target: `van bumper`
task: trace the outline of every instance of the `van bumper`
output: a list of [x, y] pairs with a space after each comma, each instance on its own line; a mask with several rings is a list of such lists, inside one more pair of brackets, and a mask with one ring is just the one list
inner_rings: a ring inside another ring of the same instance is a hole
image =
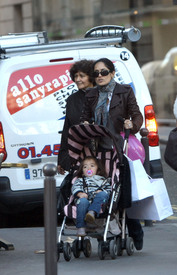
[[[10, 181], [8, 177], [0, 177], [0, 213], [9, 214], [18, 213], [32, 210], [39, 207], [42, 207], [44, 202], [44, 189], [22, 190], [24, 191], [12, 191], [10, 187]], [[156, 160], [154, 160], [150, 161], [150, 176], [153, 178], [163, 178], [163, 171], [162, 164], [160, 159]], [[56, 188], [57, 196], [59, 192], [59, 187]]]
[[[10, 181], [8, 177], [0, 177], [0, 213], [5, 214], [16, 214], [27, 211], [30, 211], [36, 208], [41, 207], [43, 206], [44, 200], [44, 189], [23, 190], [21, 191], [12, 191], [10, 187]], [[56, 188], [58, 194], [59, 190], [59, 186], [58, 188]]]
[[154, 160], [150, 161], [150, 176], [153, 178], [163, 178], [163, 169], [162, 164], [160, 159], [156, 159], [158, 160]]

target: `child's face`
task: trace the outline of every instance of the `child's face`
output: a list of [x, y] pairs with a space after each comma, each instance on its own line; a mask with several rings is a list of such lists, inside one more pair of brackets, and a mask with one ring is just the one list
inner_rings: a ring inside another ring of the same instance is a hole
[[90, 176], [96, 175], [98, 167], [95, 161], [91, 159], [86, 159], [85, 161], [84, 159], [83, 166], [83, 175], [87, 177], [92, 177]]

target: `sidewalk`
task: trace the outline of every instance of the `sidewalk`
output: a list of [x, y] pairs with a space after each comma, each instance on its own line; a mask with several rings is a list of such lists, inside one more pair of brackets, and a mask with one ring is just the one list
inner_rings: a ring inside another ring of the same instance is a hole
[[[152, 227], [143, 227], [145, 235], [144, 238], [144, 247], [142, 251], [136, 251], [131, 257], [127, 256], [125, 251], [123, 256], [113, 261], [108, 255], [103, 262], [98, 258], [97, 251], [98, 247], [96, 239], [93, 239], [93, 251], [90, 258], [85, 258], [83, 253], [79, 259], [76, 259], [72, 256], [71, 262], [66, 262], [61, 254], [60, 260], [57, 264], [59, 270], [57, 274], [83, 274], [82, 265], [85, 270], [85, 274], [92, 274], [90, 267], [87, 270], [87, 266], [92, 266], [94, 262], [94, 274], [107, 274], [105, 270], [111, 263], [111, 270], [115, 270], [115, 272], [109, 272], [114, 275], [118, 267], [123, 271], [122, 274], [127, 274], [128, 263], [131, 263], [131, 269], [133, 267], [132, 271], [136, 269], [139, 275], [141, 271], [145, 274], [169, 274], [167, 275], [176, 274], [177, 266], [177, 250], [176, 246], [177, 240], [177, 224], [175, 220], [169, 220], [167, 219], [163, 221], [155, 223]], [[44, 249], [44, 228], [11, 228], [9, 229], [0, 229], [0, 234], [1, 238], [5, 239], [14, 244], [15, 249], [10, 251], [0, 250], [0, 275], [10, 275], [14, 274], [23, 275], [45, 275], [45, 254], [37, 252]], [[159, 273], [156, 271], [158, 265], [163, 271]]]

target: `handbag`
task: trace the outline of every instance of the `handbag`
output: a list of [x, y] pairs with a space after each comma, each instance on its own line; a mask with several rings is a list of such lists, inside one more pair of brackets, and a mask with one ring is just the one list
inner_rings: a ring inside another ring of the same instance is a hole
[[160, 221], [172, 215], [173, 215], [173, 211], [171, 205], [167, 191], [163, 178], [160, 178], [156, 179], [151, 179], [150, 182], [151, 187], [153, 191], [154, 195], [145, 199], [141, 200], [142, 201], [133, 202], [131, 208], [127, 209], [127, 214], [129, 218], [135, 219], [152, 220], [156, 220]]
[[132, 160], [126, 156], [128, 160], [130, 169], [131, 179], [132, 200], [133, 201], [138, 201], [151, 196], [153, 195], [153, 192], [150, 184], [150, 180], [148, 176], [140, 159], [134, 160]]
[[164, 155], [164, 158], [167, 164], [173, 169], [177, 171], [177, 128], [174, 128], [174, 129], [170, 131], [166, 147]]

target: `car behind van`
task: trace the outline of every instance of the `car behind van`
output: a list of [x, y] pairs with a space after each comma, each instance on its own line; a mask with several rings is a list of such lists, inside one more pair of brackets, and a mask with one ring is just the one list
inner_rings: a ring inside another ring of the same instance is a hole
[[[69, 70], [72, 64], [77, 61], [83, 59], [97, 59], [103, 57], [107, 57], [113, 61], [116, 69], [115, 79], [118, 83], [131, 85], [144, 118], [143, 126], [149, 129], [149, 143], [150, 169], [152, 177], [162, 177], [162, 171], [158, 132], [153, 106], [150, 94], [140, 68], [132, 53], [126, 48], [121, 45], [127, 41], [137, 42], [140, 37], [140, 31], [134, 28], [127, 29], [117, 26], [99, 26], [88, 31], [85, 38], [79, 40], [48, 42], [45, 33], [17, 34], [4, 36], [0, 38], [1, 47], [0, 52], [0, 73], [1, 77], [0, 86], [0, 156], [1, 160], [0, 181], [0, 212], [4, 214], [15, 213], [31, 210], [43, 205], [43, 184], [44, 180], [43, 167], [46, 163], [51, 162], [57, 164], [57, 157], [60, 146], [60, 142], [65, 116], [66, 101], [69, 95], [75, 92], [77, 88], [70, 78]], [[57, 174], [56, 178], [57, 192], [63, 179], [63, 175]], [[141, 138], [139, 134], [136, 137]]]

